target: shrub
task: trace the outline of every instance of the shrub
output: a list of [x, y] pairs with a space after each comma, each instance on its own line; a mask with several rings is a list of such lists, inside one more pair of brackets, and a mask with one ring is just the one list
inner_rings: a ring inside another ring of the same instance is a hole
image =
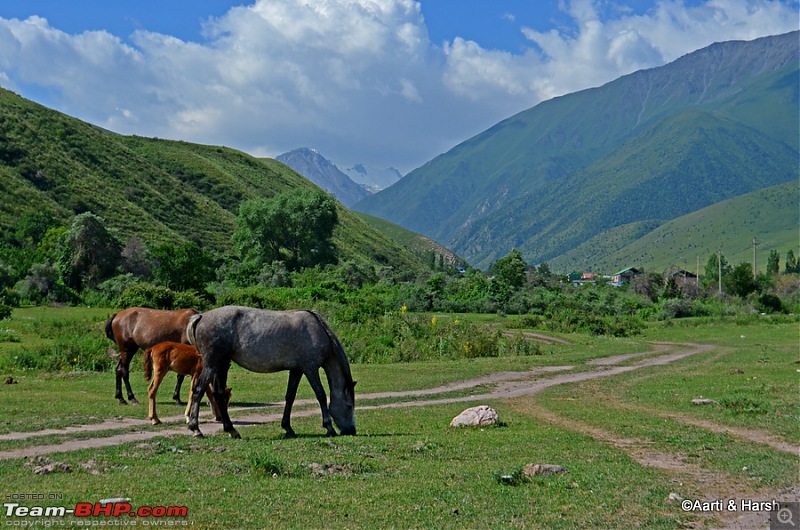
[[44, 264], [36, 264], [31, 267], [28, 276], [16, 284], [14, 289], [18, 294], [20, 298], [34, 304], [51, 303], [76, 303], [79, 299], [77, 293], [63, 284], [59, 279], [58, 271], [54, 267]]
[[115, 362], [107, 353], [109, 344], [106, 338], [95, 333], [78, 336], [69, 336], [55, 340], [54, 344], [41, 346], [31, 349], [26, 348], [13, 354], [7, 353], [0, 358], [0, 370], [6, 371], [19, 370], [43, 370], [52, 372], [65, 371], [107, 371], [113, 369]]
[[778, 313], [784, 311], [783, 303], [779, 297], [770, 293], [763, 293], [758, 298], [758, 305], [762, 312], [769, 313]]

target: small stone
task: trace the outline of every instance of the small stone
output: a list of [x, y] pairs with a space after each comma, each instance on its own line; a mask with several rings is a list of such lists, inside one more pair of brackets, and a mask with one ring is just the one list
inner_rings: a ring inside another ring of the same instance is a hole
[[499, 418], [498, 412], [491, 407], [484, 405], [467, 409], [453, 419], [450, 424], [451, 427], [474, 426], [483, 426], [496, 424]]
[[697, 398], [692, 400], [692, 404], [695, 405], [699, 406], [704, 405], [717, 405], [718, 401], [710, 399], [702, 398]]
[[668, 502], [679, 501], [683, 499], [683, 498], [680, 494], [673, 492], [668, 495], [668, 497], [664, 500]]
[[563, 466], [551, 464], [527, 464], [522, 472], [522, 475], [529, 478], [535, 476], [544, 476], [556, 474], [568, 473], [568, 470]]

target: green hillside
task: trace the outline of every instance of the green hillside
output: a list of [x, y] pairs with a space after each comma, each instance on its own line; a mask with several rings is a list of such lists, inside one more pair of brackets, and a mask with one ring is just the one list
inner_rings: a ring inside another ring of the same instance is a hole
[[636, 223], [612, 229], [597, 236], [553, 261], [551, 266], [560, 270], [583, 270], [609, 274], [630, 266], [657, 272], [678, 268], [695, 271], [698, 257], [702, 268], [710, 255], [721, 250], [729, 263], [752, 262], [753, 238], [757, 240], [757, 266], [759, 271], [765, 271], [767, 254], [772, 250], [778, 250], [782, 261], [790, 248], [796, 253], [800, 242], [800, 225], [798, 219], [800, 208], [800, 179], [756, 191], [709, 206], [653, 228]]
[[[354, 208], [384, 218], [436, 240], [482, 268], [516, 246], [530, 262], [552, 261], [604, 231], [631, 223], [669, 220], [730, 197], [797, 178], [800, 137], [798, 99], [800, 52], [798, 32], [746, 42], [718, 43], [661, 67], [629, 74], [603, 86], [548, 100], [505, 120], [415, 170], [389, 188], [359, 202]], [[569, 216], [564, 215], [563, 206], [572, 208]]]
[[427, 263], [441, 263], [459, 266], [467, 265], [466, 261], [461, 258], [445, 247], [426, 237], [404, 228], [398, 225], [370, 215], [358, 212], [352, 212], [358, 217], [393, 241], [415, 254], [419, 259]]
[[[35, 211], [49, 212], [66, 225], [75, 214], [89, 211], [102, 215], [124, 240], [137, 235], [147, 242], [195, 241], [209, 250], [222, 252], [231, 250], [231, 238], [239, 203], [243, 200], [259, 197], [269, 197], [292, 188], [315, 186], [286, 166], [273, 160], [258, 159], [229, 148], [117, 135], [28, 101], [7, 90], [0, 90], [0, 229], [7, 230], [20, 215]], [[339, 223], [333, 237], [341, 259], [367, 260], [374, 263], [414, 269], [424, 266], [416, 257], [339, 205]]]
[[[797, 174], [797, 153], [784, 144], [756, 130], [715, 114], [695, 110], [668, 117], [645, 131], [599, 161], [542, 188], [539, 193], [517, 199], [474, 223], [473, 229], [454, 241], [454, 247], [465, 249], [473, 264], [484, 267], [503, 255], [503, 248], [534, 249], [523, 253], [534, 262], [551, 261], [610, 228], [636, 223], [655, 224], [689, 213], [714, 203], [795, 178]], [[502, 231], [512, 219], [514, 231]], [[484, 245], [491, 233], [493, 246]]]

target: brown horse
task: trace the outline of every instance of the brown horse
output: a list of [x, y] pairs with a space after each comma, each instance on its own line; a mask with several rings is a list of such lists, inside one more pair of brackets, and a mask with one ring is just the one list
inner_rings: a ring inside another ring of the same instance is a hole
[[[189, 319], [199, 313], [193, 309], [185, 309], [168, 311], [137, 307], [122, 310], [106, 321], [105, 330], [106, 336], [117, 344], [119, 351], [119, 358], [116, 369], [116, 392], [115, 396], [121, 404], [128, 404], [123, 398], [121, 384], [124, 379], [128, 397], [131, 403], [138, 404], [130, 385], [129, 378], [129, 366], [134, 355], [140, 348], [144, 350], [164, 341], [187, 343], [186, 329]], [[179, 374], [173, 398], [177, 403], [181, 405], [179, 393], [184, 376]]]
[[[164, 377], [170, 370], [179, 374], [192, 377], [192, 392], [203, 367], [202, 358], [196, 348], [189, 345], [173, 342], [162, 342], [144, 351], [144, 379], [151, 382], [148, 389], [149, 405], [149, 412], [148, 417], [154, 426], [161, 423], [156, 412], [156, 397], [158, 388]], [[221, 416], [220, 411], [209, 384], [206, 390], [207, 395], [215, 416], [219, 420]], [[226, 407], [230, 399], [231, 388], [226, 388], [224, 396]], [[190, 396], [185, 413], [187, 423], [189, 420], [189, 410], [192, 401]]]

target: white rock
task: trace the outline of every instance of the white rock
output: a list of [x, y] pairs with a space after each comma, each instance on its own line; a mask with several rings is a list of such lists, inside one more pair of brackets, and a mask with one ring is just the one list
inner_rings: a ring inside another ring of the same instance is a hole
[[482, 405], [467, 409], [453, 419], [450, 424], [451, 427], [474, 426], [483, 426], [496, 424], [499, 417], [497, 411], [487, 405]]

